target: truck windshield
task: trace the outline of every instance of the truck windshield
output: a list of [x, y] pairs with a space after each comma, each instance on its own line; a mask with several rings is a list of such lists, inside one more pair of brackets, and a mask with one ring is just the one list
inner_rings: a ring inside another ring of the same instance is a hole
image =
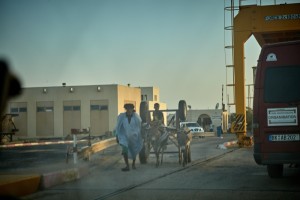
[[300, 91], [299, 93], [300, 87], [300, 66], [285, 66], [283, 67], [277, 67], [267, 68], [265, 76], [265, 81], [264, 85], [265, 89], [264, 96], [264, 101], [267, 103], [286, 103], [299, 102], [300, 100]]

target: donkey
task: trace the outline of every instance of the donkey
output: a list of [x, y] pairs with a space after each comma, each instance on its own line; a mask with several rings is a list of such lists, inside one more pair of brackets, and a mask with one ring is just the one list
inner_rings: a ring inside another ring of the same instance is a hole
[[[169, 134], [161, 123], [155, 121], [150, 123], [150, 128], [149, 132], [151, 145], [153, 148], [156, 158], [156, 167], [159, 167], [157, 166], [162, 165], [163, 159], [164, 150], [165, 150], [167, 145]], [[160, 155], [161, 153], [161, 157], [160, 159]]]

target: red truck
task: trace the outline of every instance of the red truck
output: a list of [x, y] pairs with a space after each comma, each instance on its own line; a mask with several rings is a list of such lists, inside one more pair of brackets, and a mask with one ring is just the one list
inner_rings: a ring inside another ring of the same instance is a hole
[[299, 123], [300, 95], [300, 41], [291, 41], [272, 44], [268, 44], [262, 47], [257, 66], [254, 90], [253, 113], [253, 127], [254, 149], [254, 159], [257, 164], [267, 166], [268, 175], [272, 178], [280, 178], [283, 174], [284, 163], [294, 166], [299, 166], [300, 162], [300, 127]]

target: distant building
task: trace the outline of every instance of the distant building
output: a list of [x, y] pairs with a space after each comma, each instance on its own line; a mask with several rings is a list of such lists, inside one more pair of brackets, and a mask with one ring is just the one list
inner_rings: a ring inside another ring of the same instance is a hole
[[91, 135], [95, 136], [104, 134], [107, 132], [112, 132], [115, 127], [118, 114], [125, 111], [123, 107], [125, 103], [133, 103], [137, 112], [139, 113], [139, 106], [141, 101], [148, 101], [150, 110], [156, 101], [160, 103], [162, 109], [166, 108], [166, 104], [159, 102], [159, 89], [155, 87], [140, 87], [140, 88], [114, 84], [110, 85], [69, 86], [63, 84], [63, 86], [49, 87], [44, 87], [24, 88], [21, 95], [9, 101], [7, 106], [6, 113], [14, 113], [20, 115], [14, 118], [15, 125], [19, 130], [14, 137], [18, 138], [65, 137], [71, 133], [71, 129], [82, 129], [89, 128]]
[[[228, 128], [228, 115], [227, 111], [223, 111], [222, 109], [212, 109], [196, 110], [189, 109], [187, 112], [186, 121], [191, 122], [197, 122], [200, 126], [204, 128], [205, 132], [216, 132], [218, 126], [222, 126], [222, 128], [223, 132], [227, 132]], [[172, 113], [167, 116], [167, 120], [170, 125], [172, 126], [176, 126], [176, 122], [173, 120], [176, 119], [175, 114], [176, 113]]]
[[200, 126], [202, 126], [203, 127], [205, 131], [209, 131], [212, 129], [215, 133], [218, 126], [222, 126], [223, 132], [227, 132], [228, 126], [228, 113], [223, 111], [222, 109], [209, 109], [205, 110], [188, 110], [187, 113], [187, 121], [198, 122]]
[[[155, 103], [159, 103], [160, 105], [160, 110], [166, 110], [167, 108], [167, 107], [166, 103], [164, 103], [160, 102], [160, 93], [159, 88], [155, 87], [142, 87], [141, 90], [142, 95], [141, 98], [142, 101], [147, 101], [149, 106], [149, 110], [152, 111], [153, 111], [154, 109], [154, 105]], [[164, 120], [166, 126], [167, 124], [166, 125], [167, 120], [167, 117], [168, 113], [163, 113], [164, 115]], [[152, 120], [152, 112], [151, 112], [150, 116]]]

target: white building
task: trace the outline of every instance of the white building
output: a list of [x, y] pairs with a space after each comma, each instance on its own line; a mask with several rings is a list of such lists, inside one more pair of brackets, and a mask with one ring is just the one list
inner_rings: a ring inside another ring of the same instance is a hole
[[215, 133], [218, 126], [222, 126], [222, 128], [223, 132], [227, 132], [228, 126], [228, 113], [223, 111], [222, 109], [209, 109], [207, 110], [188, 110], [187, 113], [187, 121], [196, 122], [198, 122], [200, 126], [202, 126], [203, 127], [205, 131], [210, 131], [212, 128]]

